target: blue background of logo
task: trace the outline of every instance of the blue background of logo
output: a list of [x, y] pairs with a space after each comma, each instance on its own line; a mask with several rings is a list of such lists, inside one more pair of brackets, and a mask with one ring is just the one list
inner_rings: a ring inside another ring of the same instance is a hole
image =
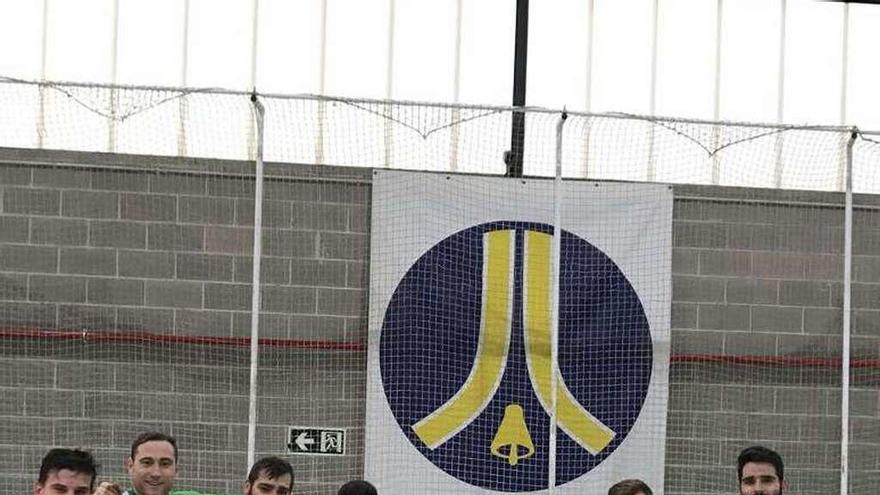
[[[522, 333], [522, 289], [523, 233], [528, 230], [552, 233], [548, 224], [502, 221], [478, 225], [449, 236], [426, 252], [405, 274], [392, 296], [383, 322], [380, 345], [380, 364], [384, 391], [391, 409], [404, 435], [427, 459], [447, 473], [471, 485], [498, 491], [523, 492], [546, 489], [548, 480], [548, 440], [549, 418], [538, 400], [528, 376]], [[558, 429], [557, 440], [557, 486], [572, 481], [599, 465], [623, 442], [638, 417], [648, 391], [653, 358], [649, 326], [641, 303], [626, 277], [609, 257], [581, 238], [563, 230], [561, 252], [559, 358], [561, 373], [572, 394], [585, 409], [617, 433], [615, 439], [595, 457]], [[482, 271], [482, 237], [485, 232], [502, 229], [516, 230], [513, 324], [508, 361], [500, 387], [484, 411], [470, 425], [435, 450], [428, 449], [413, 431], [411, 426], [441, 406], [457, 392], [467, 378], [475, 358], [481, 313]], [[535, 455], [512, 467], [503, 459], [490, 455], [490, 446], [507, 404], [521, 404], [535, 448]]]

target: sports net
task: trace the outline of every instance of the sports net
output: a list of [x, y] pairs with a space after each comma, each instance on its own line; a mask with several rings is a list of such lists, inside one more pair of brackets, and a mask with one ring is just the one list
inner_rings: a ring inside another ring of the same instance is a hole
[[[840, 486], [842, 449], [846, 447], [849, 493], [871, 493], [878, 478], [878, 292], [877, 139], [872, 134], [858, 134], [853, 144], [852, 339], [844, 344], [847, 152], [851, 129], [698, 122], [622, 115], [569, 114], [556, 145], [561, 113], [542, 109], [525, 111], [523, 168], [527, 179], [505, 179], [504, 153], [511, 149], [512, 109], [264, 95], [266, 183], [258, 196], [253, 172], [258, 140], [250, 95], [218, 91], [109, 87], [5, 81], [0, 87], [0, 153], [0, 306], [2, 389], [9, 397], [0, 411], [0, 494], [30, 490], [41, 455], [53, 445], [91, 449], [102, 463], [101, 477], [126, 481], [122, 462], [136, 433], [154, 428], [177, 436], [181, 449], [178, 488], [237, 493], [248, 466], [254, 231], [254, 211], [261, 205], [259, 346], [254, 456], [279, 455], [294, 463], [296, 494], [331, 494], [345, 480], [367, 476], [381, 486], [422, 493], [534, 492], [557, 482], [556, 494], [582, 488], [601, 493], [622, 477], [641, 477], [659, 493], [709, 494], [736, 489], [735, 455], [747, 445], [764, 444], [783, 454], [791, 493], [836, 493]], [[848, 407], [842, 408], [842, 357], [852, 359]], [[556, 149], [561, 151], [562, 182], [554, 196]], [[555, 251], [562, 260], [558, 291], [551, 275]], [[582, 433], [583, 411], [593, 416], [593, 436]], [[507, 319], [484, 314], [485, 307], [509, 308]], [[552, 336], [556, 335], [559, 374], [553, 373]], [[552, 225], [563, 229], [559, 250], [553, 247]], [[370, 168], [430, 172], [402, 175]], [[844, 416], [849, 431], [848, 446], [842, 440]]]

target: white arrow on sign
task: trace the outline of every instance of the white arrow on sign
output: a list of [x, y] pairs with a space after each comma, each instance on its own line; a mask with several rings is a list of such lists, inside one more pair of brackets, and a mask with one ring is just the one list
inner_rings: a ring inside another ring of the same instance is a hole
[[308, 437], [308, 432], [301, 432], [296, 438], [294, 442], [301, 450], [305, 451], [309, 451], [309, 445], [313, 445], [316, 441], [313, 439]]

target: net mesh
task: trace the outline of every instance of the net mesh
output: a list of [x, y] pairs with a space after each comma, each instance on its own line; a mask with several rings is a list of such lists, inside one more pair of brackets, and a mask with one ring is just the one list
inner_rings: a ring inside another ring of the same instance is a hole
[[[525, 112], [523, 169], [528, 179], [472, 178], [505, 174], [514, 109], [264, 94], [266, 178], [263, 197], [255, 197], [253, 166], [256, 139], [250, 95], [219, 91], [36, 84], [6, 80], [0, 86], [0, 199], [0, 388], [8, 397], [0, 412], [0, 494], [31, 490], [40, 457], [52, 446], [92, 449], [101, 464], [100, 478], [128, 482], [122, 463], [137, 432], [155, 429], [176, 435], [181, 451], [177, 488], [236, 493], [246, 473], [255, 201], [263, 205], [255, 455], [280, 455], [294, 464], [296, 494], [332, 494], [342, 482], [367, 475], [421, 493], [459, 493], [422, 472], [430, 465], [485, 489], [542, 488], [550, 476], [512, 470], [509, 443], [492, 457], [491, 444], [513, 396], [527, 402], [524, 417], [541, 450], [517, 465], [551, 464], [544, 442], [550, 431], [532, 382], [513, 380], [485, 409], [493, 419], [473, 424], [477, 453], [457, 456], [425, 450], [377, 398], [392, 389], [372, 374], [397, 373], [396, 397], [416, 397], [406, 421], [420, 419], [450, 399], [464, 382], [475, 356], [460, 348], [477, 334], [456, 332], [438, 343], [430, 330], [475, 313], [457, 298], [482, 286], [488, 231], [511, 232], [514, 257], [508, 273], [520, 278], [511, 298], [522, 306], [528, 236], [553, 223], [552, 187], [560, 113], [536, 108]], [[591, 489], [600, 494], [623, 474], [650, 480], [656, 493], [727, 493], [737, 485], [735, 457], [746, 445], [765, 444], [783, 454], [791, 493], [822, 494], [839, 491], [841, 452], [846, 160], [851, 129], [698, 122], [613, 114], [570, 114], [562, 127], [562, 228], [609, 255], [647, 307], [667, 307], [667, 342], [652, 333], [654, 350], [668, 346], [668, 369], [653, 373], [668, 396], [664, 419], [644, 413], [631, 428], [660, 445], [660, 475], [646, 474], [655, 457], [618, 452], [628, 470], [603, 472]], [[878, 479], [878, 358], [878, 202], [880, 146], [875, 134], [858, 134], [853, 145], [852, 329], [848, 459], [849, 493], [871, 493]], [[448, 298], [411, 299], [412, 327], [421, 337], [384, 350], [378, 332], [387, 314], [375, 287], [386, 287], [389, 296], [432, 245], [461, 262], [423, 264], [421, 285], [446, 289]], [[661, 228], [636, 216], [585, 228], [582, 224], [600, 201], [584, 188], [610, 191], [603, 200], [635, 208], [645, 196], [626, 189], [637, 183], [674, 184], [668, 275], [657, 275]], [[570, 355], [605, 350], [608, 359], [641, 355], [639, 348], [621, 349], [624, 340], [568, 340], [564, 324], [559, 334], [561, 376], [582, 405], [588, 390], [602, 390], [617, 398], [628, 389], [638, 361], [591, 383], [589, 364]], [[561, 428], [554, 462], [561, 491], [574, 485], [593, 459]], [[423, 175], [409, 176], [377, 203], [372, 168], [430, 171], [437, 188]], [[626, 424], [627, 405], [595, 412], [610, 424]], [[575, 320], [587, 303], [560, 299], [562, 316]], [[319, 432], [344, 431], [344, 453], [320, 439]], [[485, 218], [511, 222], [453, 239]], [[522, 327], [513, 326], [511, 350], [526, 353]], [[510, 374], [530, 375], [526, 360], [510, 360]], [[562, 280], [578, 265], [580, 253], [563, 265]], [[381, 352], [392, 352], [388, 371], [381, 370]], [[380, 205], [387, 222], [370, 224]], [[672, 279], [667, 301], [657, 294]]]

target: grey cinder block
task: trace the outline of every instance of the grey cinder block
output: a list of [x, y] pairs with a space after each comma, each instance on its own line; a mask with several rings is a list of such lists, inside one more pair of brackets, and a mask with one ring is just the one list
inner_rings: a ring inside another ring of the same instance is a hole
[[234, 219], [235, 207], [233, 198], [224, 198], [200, 196], [181, 196], [179, 199], [179, 217], [181, 222], [212, 224], [232, 224]]
[[146, 192], [148, 188], [149, 175], [143, 171], [94, 170], [92, 173], [92, 189], [100, 190]]
[[155, 223], [147, 225], [147, 239], [148, 249], [157, 250], [188, 251], [201, 251], [204, 246], [204, 226], [198, 225], [184, 225]]
[[58, 263], [58, 249], [54, 247], [45, 247], [26, 245], [4, 244], [0, 246], [0, 270], [20, 272], [32, 272], [51, 273], [57, 271]]
[[359, 261], [367, 259], [369, 247], [369, 240], [368, 236], [361, 234], [322, 233], [320, 237], [320, 249], [321, 257], [325, 259], [335, 259], [354, 260]]
[[0, 215], [0, 242], [25, 243], [28, 239], [28, 218], [23, 216], [14, 216]]
[[752, 253], [748, 251], [702, 251], [699, 255], [700, 274], [705, 275], [744, 276], [748, 276], [752, 274]]
[[205, 250], [209, 252], [219, 253], [242, 254], [251, 254], [253, 251], [254, 237], [253, 228], [248, 228], [230, 227], [209, 225], [205, 227]]
[[86, 302], [86, 279], [79, 277], [48, 275], [35, 275], [30, 276], [28, 291], [28, 299], [32, 301], [63, 302]]
[[176, 274], [179, 279], [220, 281], [231, 281], [233, 277], [233, 257], [228, 255], [189, 254], [185, 253], [178, 253], [176, 259]]
[[748, 330], [750, 326], [750, 307], [746, 305], [722, 304], [698, 304], [698, 326], [700, 329], [717, 330]]
[[27, 300], [29, 287], [28, 280], [28, 275], [23, 273], [4, 273], [0, 272], [0, 300]]
[[783, 305], [792, 306], [796, 305], [826, 307], [830, 305], [831, 299], [831, 290], [830, 286], [827, 282], [815, 281], [797, 281], [783, 280], [779, 282], [779, 303]]
[[178, 308], [198, 308], [202, 306], [202, 284], [198, 282], [182, 281], [154, 281], [150, 280], [145, 282], [145, 304], [148, 306]]
[[112, 192], [89, 191], [77, 190], [66, 190], [61, 192], [61, 212], [63, 216], [68, 217], [91, 218], [119, 218], [119, 198], [118, 193]]
[[752, 308], [752, 331], [759, 332], [796, 333], [801, 333], [803, 328], [802, 322], [803, 316], [803, 309], [799, 307], [756, 306]]
[[726, 292], [726, 300], [730, 303], [761, 304], [776, 304], [778, 301], [778, 281], [774, 280], [747, 278], [733, 278], [727, 279]]
[[116, 275], [116, 251], [112, 249], [98, 248], [61, 248], [60, 253], [60, 272], [65, 273], [95, 275]]
[[302, 258], [313, 258], [317, 256], [317, 235], [315, 232], [301, 231], [295, 231], [272, 229], [263, 229], [263, 254], [269, 256], [293, 257]]
[[[246, 310], [251, 308], [251, 303], [252, 287], [248, 284], [231, 284], [209, 283], [205, 285], [205, 296], [204, 307], [210, 309], [239, 310]], [[264, 293], [263, 298], [266, 297]]]
[[146, 248], [146, 225], [142, 223], [135, 223], [123, 221], [91, 221], [89, 241], [90, 245], [98, 247], [111, 247], [141, 249]]
[[264, 286], [262, 294], [262, 309], [266, 311], [293, 313], [314, 313], [316, 308], [316, 293], [314, 288], [308, 287], [270, 286]]
[[85, 168], [67, 167], [38, 167], [33, 170], [33, 183], [35, 186], [59, 188], [62, 189], [89, 189], [91, 182], [91, 171]]
[[177, 217], [177, 197], [172, 195], [146, 194], [127, 193], [121, 195], [120, 204], [120, 217], [124, 219], [134, 220], [155, 221], [175, 221]]
[[366, 313], [366, 291], [355, 289], [318, 289], [318, 312], [322, 314], [354, 316], [358, 316]]
[[179, 309], [175, 311], [175, 332], [177, 335], [202, 336], [222, 336], [226, 337], [231, 335], [231, 319], [232, 313], [229, 311], [200, 311]]
[[345, 232], [348, 228], [348, 211], [350, 206], [345, 205], [317, 203], [319, 204], [296, 202], [292, 204], [292, 226], [296, 229], [330, 231]]
[[[261, 258], [261, 268], [260, 279], [262, 284], [288, 284], [290, 281], [291, 268], [290, 267], [291, 262], [290, 258], [265, 256]], [[250, 283], [253, 278], [253, 262], [251, 257], [235, 257], [234, 262], [234, 281], [239, 282]]]
[[161, 251], [125, 250], [118, 250], [118, 270], [120, 277], [169, 279], [174, 278], [175, 272], [175, 256], [173, 252]]
[[144, 305], [144, 284], [143, 280], [129, 279], [99, 278], [90, 278], [88, 281], [88, 301], [92, 303], [104, 304], [127, 305]]
[[8, 214], [25, 214], [47, 216], [57, 216], [60, 211], [60, 195], [59, 191], [52, 189], [30, 188], [19, 188], [9, 187], [4, 189], [2, 198], [3, 200], [3, 211]]
[[725, 279], [719, 278], [678, 275], [673, 275], [672, 280], [672, 297], [674, 301], [689, 302], [723, 302], [725, 298]]
[[31, 243], [36, 244], [48, 244], [70, 246], [80, 246], [86, 244], [88, 236], [88, 225], [87, 220], [46, 218], [39, 218], [35, 217], [31, 219]]
[[722, 248], [727, 245], [727, 226], [722, 224], [690, 222], [679, 221], [673, 224], [673, 247]]

